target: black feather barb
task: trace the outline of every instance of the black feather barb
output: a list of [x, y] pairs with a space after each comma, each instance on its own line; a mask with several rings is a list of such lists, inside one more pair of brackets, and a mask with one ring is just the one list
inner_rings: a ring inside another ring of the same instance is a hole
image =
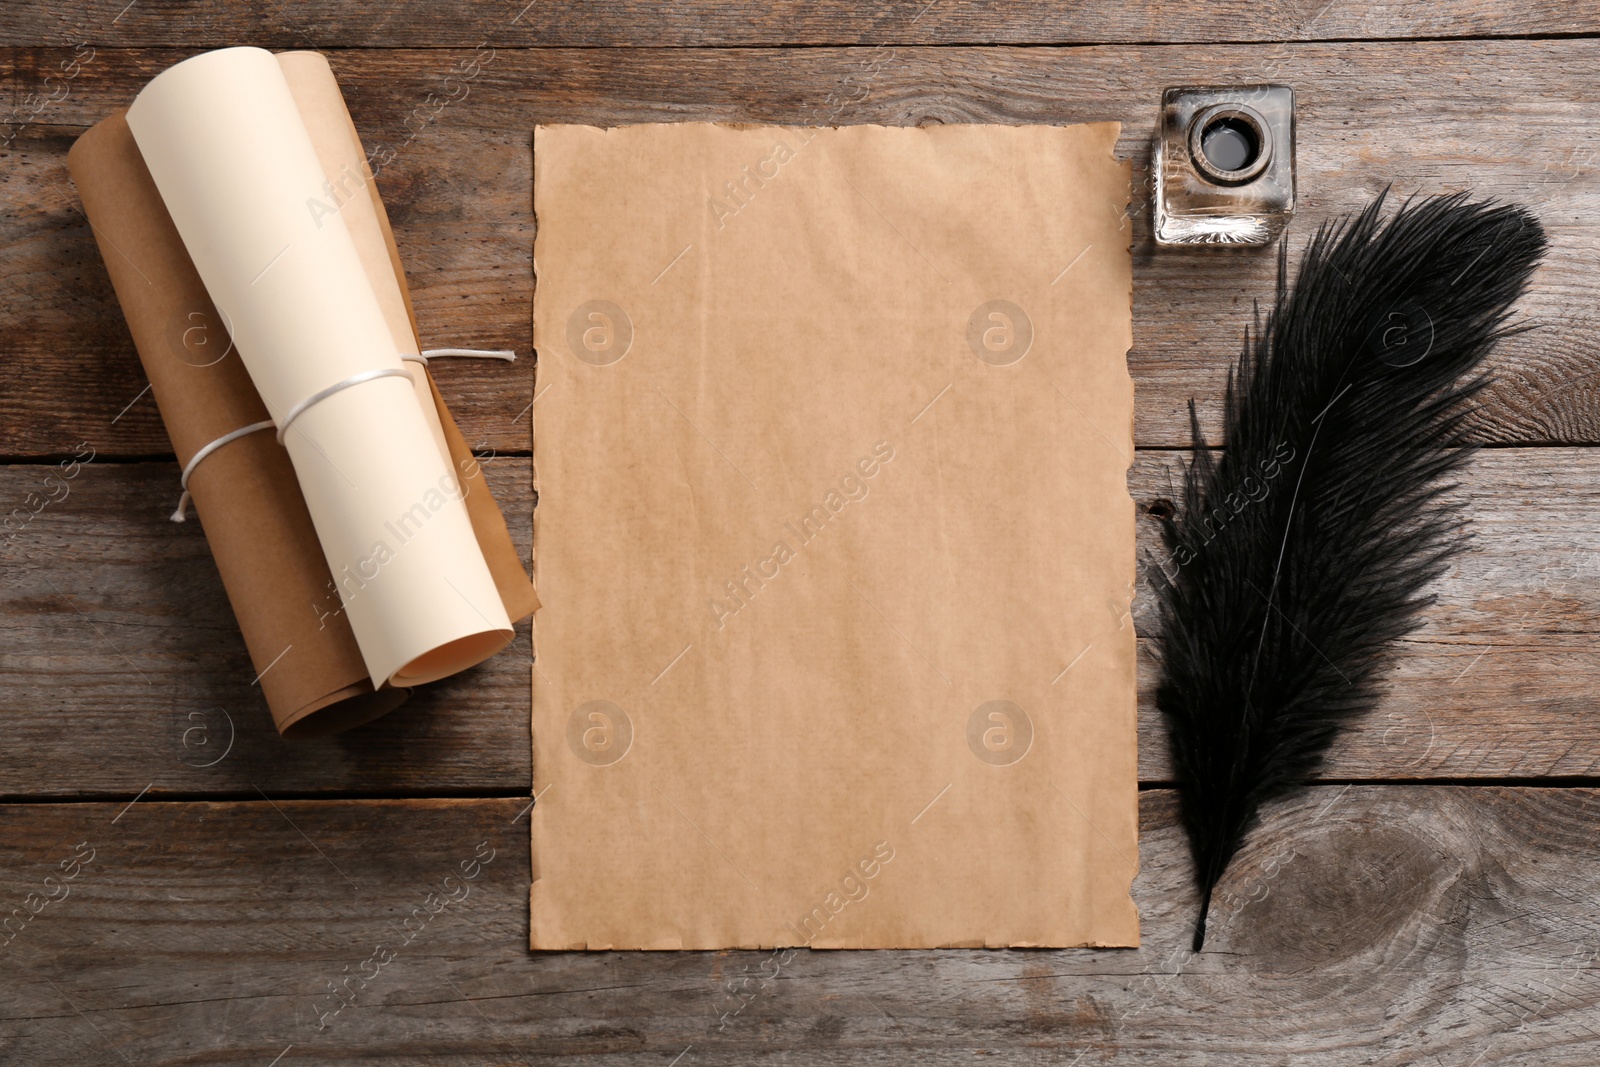
[[1471, 452], [1464, 431], [1473, 399], [1488, 383], [1482, 364], [1497, 340], [1515, 331], [1509, 316], [1547, 246], [1540, 223], [1522, 207], [1471, 201], [1463, 194], [1409, 201], [1384, 223], [1382, 194], [1361, 213], [1318, 230], [1306, 249], [1292, 291], [1280, 246], [1276, 304], [1263, 327], [1258, 318], [1227, 384], [1222, 452], [1207, 451], [1191, 401], [1194, 453], [1177, 513], [1162, 519], [1168, 558], [1149, 569], [1161, 609], [1159, 709], [1166, 725], [1202, 902], [1192, 947], [1202, 949], [1212, 892], [1265, 804], [1314, 775], [1336, 734], [1377, 704], [1384, 662], [1431, 598], [1424, 591], [1469, 537], [1459, 505], [1442, 498]]

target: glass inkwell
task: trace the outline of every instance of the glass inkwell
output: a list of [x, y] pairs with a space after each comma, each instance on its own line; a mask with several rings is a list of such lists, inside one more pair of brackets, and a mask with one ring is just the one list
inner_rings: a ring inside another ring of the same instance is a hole
[[1227, 87], [1175, 87], [1163, 91], [1160, 130], [1151, 161], [1155, 178], [1154, 237], [1159, 245], [1265, 245], [1278, 237], [1291, 216], [1294, 208], [1294, 93], [1289, 86], [1258, 85]]

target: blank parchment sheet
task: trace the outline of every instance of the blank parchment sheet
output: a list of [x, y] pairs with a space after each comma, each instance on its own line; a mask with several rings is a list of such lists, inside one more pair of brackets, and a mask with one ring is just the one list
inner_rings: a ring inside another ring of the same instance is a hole
[[1139, 920], [1128, 892], [1137, 867], [1133, 505], [1124, 480], [1132, 455], [1129, 167], [1113, 158], [1117, 125], [785, 128], [684, 124], [613, 128], [539, 127], [535, 141], [536, 579], [544, 605], [535, 621], [532, 945], [539, 949], [1137, 945]]

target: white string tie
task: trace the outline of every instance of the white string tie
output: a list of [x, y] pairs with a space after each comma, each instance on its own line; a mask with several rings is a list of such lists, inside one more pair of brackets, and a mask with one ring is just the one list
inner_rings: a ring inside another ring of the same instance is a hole
[[174, 522], [186, 522], [185, 511], [191, 499], [187, 486], [188, 480], [199, 464], [214, 451], [235, 440], [275, 425], [271, 420], [264, 420], [240, 428], [223, 435], [208, 443], [198, 450], [187, 463], [179, 478], [182, 492], [177, 508], [170, 518]]
[[[277, 426], [277, 441], [281, 444], [290, 425], [302, 414], [317, 403], [349, 387], [385, 377], [410, 377], [410, 372], [400, 368], [385, 368], [358, 373], [318, 391], [295, 405], [280, 424], [270, 420], [260, 421], [224, 434], [199, 449], [186, 465], [180, 476], [181, 496], [177, 508], [170, 517], [172, 522], [185, 522], [191, 495], [187, 487], [190, 476], [202, 461], [219, 448], [249, 434]], [[484, 350], [461, 348], [428, 349], [420, 354], [402, 354], [402, 360], [422, 363], [425, 367], [433, 357], [475, 357], [515, 361], [515, 352], [511, 350]]]
[[403, 359], [427, 364], [430, 359], [436, 357], [468, 357], [500, 359], [514, 362], [516, 357], [514, 350], [483, 350], [463, 348], [441, 348], [425, 350], [420, 354], [404, 354]]
[[376, 369], [357, 373], [317, 391], [294, 405], [278, 425], [277, 440], [281, 444], [287, 431], [295, 420], [316, 404], [348, 388], [371, 381], [387, 377], [398, 377], [411, 378], [410, 372], [402, 368], [394, 367]]

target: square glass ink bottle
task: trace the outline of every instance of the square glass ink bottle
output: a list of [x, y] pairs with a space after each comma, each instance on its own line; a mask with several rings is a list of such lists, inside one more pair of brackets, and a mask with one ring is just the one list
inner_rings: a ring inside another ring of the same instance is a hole
[[1154, 237], [1159, 245], [1219, 244], [1224, 245], [1265, 245], [1277, 238], [1292, 215], [1294, 204], [1294, 94], [1292, 88], [1275, 84], [1222, 87], [1176, 87], [1163, 90], [1160, 128], [1151, 161], [1154, 174]]

